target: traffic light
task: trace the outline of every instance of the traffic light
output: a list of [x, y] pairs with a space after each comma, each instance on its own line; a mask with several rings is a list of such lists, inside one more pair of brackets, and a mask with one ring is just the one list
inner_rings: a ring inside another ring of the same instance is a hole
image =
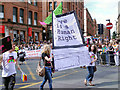
[[98, 34], [103, 34], [103, 24], [98, 24]]

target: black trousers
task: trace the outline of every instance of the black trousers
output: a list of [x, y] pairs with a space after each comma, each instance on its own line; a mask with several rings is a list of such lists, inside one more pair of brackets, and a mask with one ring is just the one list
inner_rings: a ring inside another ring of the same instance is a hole
[[4, 88], [1, 90], [13, 90], [16, 80], [15, 78], [15, 74], [12, 75], [8, 77], [4, 77], [2, 78], [3, 80]]

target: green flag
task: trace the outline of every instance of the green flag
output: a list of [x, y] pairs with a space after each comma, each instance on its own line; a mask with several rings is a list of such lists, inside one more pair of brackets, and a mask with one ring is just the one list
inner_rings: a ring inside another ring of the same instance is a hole
[[[62, 1], [57, 8], [53, 11], [55, 15], [63, 14], [62, 13]], [[50, 24], [52, 21], [52, 12], [45, 20], [44, 22], [47, 24]]]

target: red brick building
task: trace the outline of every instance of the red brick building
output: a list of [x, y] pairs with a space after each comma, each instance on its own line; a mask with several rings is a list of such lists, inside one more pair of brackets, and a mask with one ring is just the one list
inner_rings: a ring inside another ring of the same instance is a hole
[[90, 13], [89, 12], [87, 8], [85, 9], [84, 10], [84, 21], [85, 19], [84, 23], [84, 27], [85, 33], [84, 31], [84, 36], [95, 36], [96, 34], [96, 30], [97, 26], [96, 28], [97, 24], [96, 26], [96, 20], [93, 20]]
[[93, 32], [94, 30], [93, 34], [96, 38], [97, 34], [97, 29], [98, 27], [96, 19], [93, 19], [93, 27], [94, 25], [93, 30], [94, 28]]
[[[39, 21], [41, 21], [42, 17], [42, 11], [41, 13], [42, 9], [42, 3], [40, 2], [34, 2], [28, 1], [30, 2], [4, 2], [0, 3], [0, 10], [1, 8], [0, 15], [1, 13], [0, 20], [0, 24], [4, 27], [5, 27], [4, 37], [5, 36], [10, 35], [13, 41], [19, 40], [17, 42], [19, 43], [23, 41], [28, 42], [29, 42], [32, 38], [34, 42], [37, 41], [43, 40], [42, 39], [42, 30], [45, 28], [41, 26], [38, 22]], [[29, 34], [31, 36], [28, 36], [28, 32]], [[32, 30], [31, 34], [29, 31], [31, 31]]]
[[[63, 4], [63, 13], [64, 13], [75, 10], [79, 21], [81, 30], [84, 32], [84, 2], [62, 2]], [[61, 2], [58, 1], [60, 0], [56, 0], [52, 1], [54, 0], [49, 0], [49, 2], [42, 2], [42, 7], [45, 7], [43, 8], [42, 9], [43, 12], [42, 13], [43, 15], [42, 18], [43, 16], [42, 21], [44, 21], [48, 15], [53, 11], [51, 10], [55, 10], [55, 9]], [[51, 34], [52, 30], [52, 25], [50, 25], [52, 24], [48, 25], [44, 28], [46, 28], [46, 31], [47, 39], [51, 39], [52, 37], [52, 32]]]
[[[0, 3], [0, 9], [1, 7], [0, 16], [0, 23], [4, 28], [5, 26], [5, 31], [3, 35], [4, 36], [10, 35], [12, 39], [12, 41], [18, 42], [18, 44], [23, 41], [28, 42], [31, 40], [36, 41], [44, 40], [48, 40], [52, 38], [52, 26], [51, 24], [46, 26], [41, 26], [39, 22], [40, 21], [44, 21], [48, 16], [51, 12], [53, 10], [60, 4], [59, 0], [49, 0], [49, 2], [36, 2], [36, 0], [28, 0], [28, 2], [4, 2]], [[69, 12], [70, 11], [75, 10], [79, 21], [80, 22], [80, 26], [83, 32], [84, 30], [84, 2], [63, 2], [63, 13]], [[32, 30], [32, 34], [31, 32]]]

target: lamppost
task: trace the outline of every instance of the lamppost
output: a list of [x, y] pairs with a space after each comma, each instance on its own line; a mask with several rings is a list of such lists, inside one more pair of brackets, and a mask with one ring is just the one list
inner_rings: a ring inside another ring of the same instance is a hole
[[[109, 36], [111, 40], [110, 28], [109, 31]], [[107, 22], [108, 20], [110, 24], [110, 19], [106, 19]]]

